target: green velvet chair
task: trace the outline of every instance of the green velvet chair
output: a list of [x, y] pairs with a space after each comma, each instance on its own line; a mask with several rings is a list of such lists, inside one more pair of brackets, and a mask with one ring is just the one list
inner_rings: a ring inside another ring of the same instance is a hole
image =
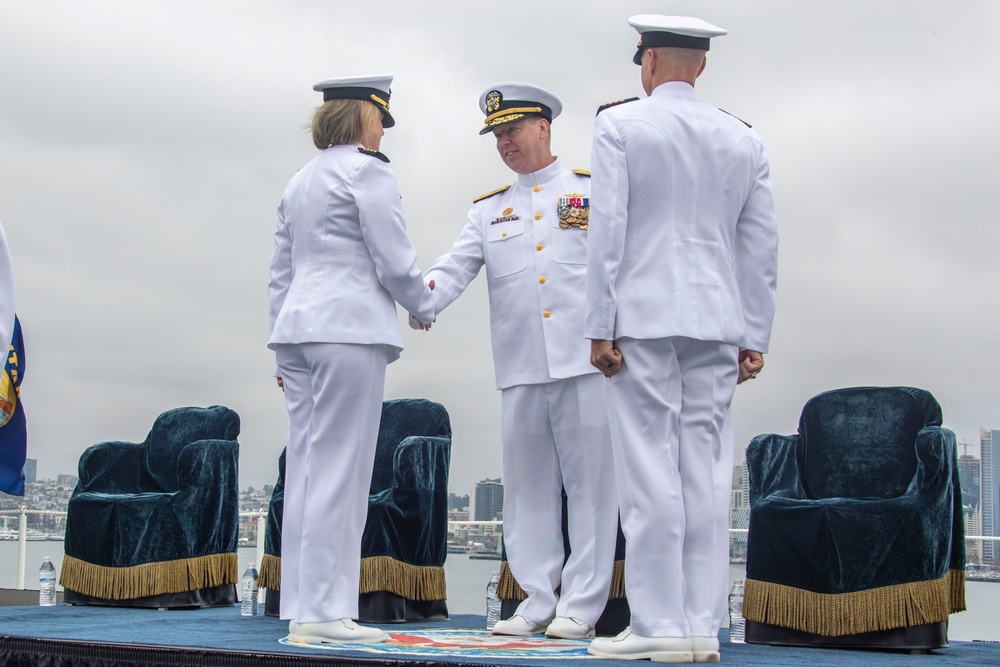
[[[384, 401], [369, 497], [367, 521], [362, 538], [362, 553], [358, 620], [371, 623], [389, 623], [426, 620], [448, 619], [446, 583], [444, 567], [448, 537], [447, 509], [451, 443], [451, 426], [447, 411], [441, 404], [423, 399], [398, 399]], [[280, 609], [281, 524], [283, 509], [285, 450], [279, 458], [279, 474], [270, 503], [259, 586], [266, 589], [265, 614], [277, 617]]]
[[964, 534], [955, 434], [942, 426], [941, 406], [928, 391], [906, 387], [857, 387], [824, 392], [805, 403], [796, 435], [762, 435], [753, 439], [747, 449], [751, 509], [749, 526], [744, 608], [748, 643], [919, 650], [947, 647], [947, 621], [951, 612], [964, 610]]
[[67, 603], [166, 608], [218, 606], [234, 604], [238, 577], [238, 467], [240, 419], [235, 412], [221, 405], [204, 408], [179, 408], [165, 412], [156, 419], [144, 443], [106, 442], [86, 448], [79, 461], [79, 480], [68, 505], [63, 562], [60, 577]]

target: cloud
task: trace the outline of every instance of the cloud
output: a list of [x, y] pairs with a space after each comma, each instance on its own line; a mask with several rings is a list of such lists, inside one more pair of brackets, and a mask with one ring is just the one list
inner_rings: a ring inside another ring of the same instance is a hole
[[[25, 327], [28, 363], [24, 392], [30, 423], [30, 452], [44, 477], [72, 471], [84, 447], [107, 439], [142, 440], [158, 412], [180, 405], [226, 404], [240, 412], [242, 485], [271, 484], [284, 438], [285, 413], [267, 348], [266, 275], [277, 203], [287, 179], [315, 153], [304, 127], [319, 100], [310, 85], [333, 75], [394, 72], [392, 107], [398, 122], [382, 143], [400, 183], [409, 228], [423, 268], [448, 249], [463, 226], [472, 197], [512, 181], [488, 137], [479, 137], [478, 94], [496, 80], [526, 80], [556, 92], [566, 109], [553, 126], [554, 149], [566, 166], [588, 168], [594, 110], [605, 101], [641, 94], [627, 15], [654, 11], [701, 16], [731, 31], [714, 44], [698, 93], [755, 126], [770, 154], [781, 236], [778, 312], [766, 371], [739, 389], [735, 410], [738, 447], [760, 432], [793, 432], [804, 400], [824, 389], [859, 384], [911, 384], [932, 390], [960, 439], [978, 442], [978, 428], [1000, 426], [996, 386], [1000, 236], [995, 168], [1000, 136], [992, 117], [999, 106], [1000, 46], [968, 30], [999, 25], [1000, 9], [995, 3], [930, 1], [870, 3], [599, 2], [509, 2], [501, 8], [458, 1], [421, 3], [131, 2], [106, 0], [92, 3], [4, 3], [0, 8], [0, 215], [14, 255], [19, 311]], [[427, 334], [404, 329], [405, 352], [387, 374], [387, 396], [426, 396], [446, 404], [455, 426], [451, 488], [467, 494], [478, 480], [500, 475], [499, 394], [494, 389], [485, 284], [482, 276]]]

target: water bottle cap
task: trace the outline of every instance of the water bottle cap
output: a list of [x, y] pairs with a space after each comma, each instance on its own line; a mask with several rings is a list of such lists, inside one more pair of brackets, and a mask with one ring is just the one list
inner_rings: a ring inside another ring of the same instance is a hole
[[43, 562], [50, 562], [51, 560], [49, 556], [44, 556], [43, 558]]

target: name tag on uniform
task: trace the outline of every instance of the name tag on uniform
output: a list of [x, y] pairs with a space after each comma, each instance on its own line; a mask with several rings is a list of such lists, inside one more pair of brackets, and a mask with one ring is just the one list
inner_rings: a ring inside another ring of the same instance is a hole
[[587, 230], [589, 222], [589, 198], [580, 194], [568, 194], [557, 200], [557, 211], [560, 227], [564, 229], [573, 228]]

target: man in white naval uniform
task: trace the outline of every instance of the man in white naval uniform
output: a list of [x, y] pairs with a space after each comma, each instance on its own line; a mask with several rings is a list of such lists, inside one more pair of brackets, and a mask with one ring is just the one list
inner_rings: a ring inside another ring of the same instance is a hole
[[[589, 343], [582, 335], [587, 245], [589, 173], [565, 170], [550, 149], [550, 123], [561, 111], [561, 102], [547, 90], [520, 83], [500, 83], [485, 89], [479, 100], [487, 121], [480, 134], [493, 131], [502, 161], [519, 176], [513, 184], [474, 200], [467, 223], [451, 250], [425, 272], [425, 280], [435, 280], [435, 307], [438, 313], [461, 294], [486, 264], [491, 316], [491, 333], [497, 388], [502, 391], [502, 421], [505, 547], [511, 572], [527, 595], [513, 616], [496, 624], [494, 634], [529, 635], [544, 632], [549, 636], [568, 638], [590, 637], [608, 599], [613, 570], [617, 520], [604, 377], [588, 364]], [[561, 487], [566, 488], [571, 552], [565, 563], [561, 525]]]
[[733, 460], [732, 442], [725, 434], [727, 414], [737, 381], [756, 376], [762, 367], [773, 320], [777, 265], [777, 228], [767, 158], [759, 137], [743, 123], [702, 100], [694, 93], [695, 80], [705, 67], [709, 38], [726, 32], [699, 19], [645, 15], [628, 19], [641, 35], [635, 59], [647, 98], [604, 110], [596, 120], [592, 155], [593, 177], [585, 335], [592, 340], [592, 363], [611, 377], [609, 401], [621, 520], [627, 543], [625, 582], [632, 618], [631, 627], [616, 637], [593, 640], [588, 652], [604, 657], [682, 662], [719, 661], [718, 633], [726, 611], [728, 552], [728, 506]]

